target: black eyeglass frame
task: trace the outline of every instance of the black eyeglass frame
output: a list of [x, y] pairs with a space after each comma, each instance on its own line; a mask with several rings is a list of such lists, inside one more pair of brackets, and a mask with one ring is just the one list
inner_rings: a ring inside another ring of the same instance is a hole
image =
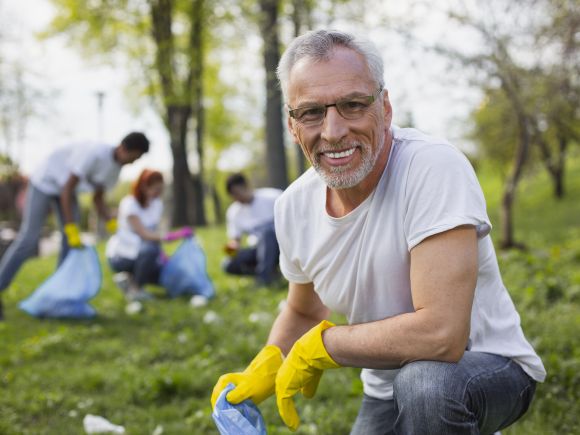
[[[323, 105], [304, 106], [292, 109], [288, 104], [288, 112], [289, 116], [297, 121], [297, 122], [309, 125], [320, 125], [326, 117], [328, 107], [335, 107], [340, 116], [348, 120], [353, 120], [360, 119], [364, 115], [366, 111], [378, 98], [385, 88], [381, 87], [376, 91], [376, 95], [363, 96], [350, 98], [339, 100], [334, 103]], [[348, 117], [344, 115], [339, 107], [340, 103], [348, 103], [355, 100], [363, 100], [366, 99], [367, 106], [365, 108], [360, 114], [355, 117]], [[296, 115], [298, 110], [311, 109], [316, 109], [323, 107], [324, 111], [320, 121], [316, 121], [310, 124], [300, 121]]]

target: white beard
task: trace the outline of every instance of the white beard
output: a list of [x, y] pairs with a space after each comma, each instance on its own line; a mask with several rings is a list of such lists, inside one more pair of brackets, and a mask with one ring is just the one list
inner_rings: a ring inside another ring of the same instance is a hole
[[[329, 170], [322, 168], [320, 155], [317, 155], [312, 164], [316, 171], [328, 187], [334, 189], [345, 189], [354, 187], [364, 180], [373, 169], [385, 145], [385, 136], [383, 131], [379, 138], [379, 145], [373, 154], [372, 147], [368, 144], [357, 142], [349, 145], [359, 147], [361, 154], [361, 161], [357, 168], [352, 170], [349, 165], [333, 167]], [[343, 144], [337, 144], [336, 148], [344, 148]]]

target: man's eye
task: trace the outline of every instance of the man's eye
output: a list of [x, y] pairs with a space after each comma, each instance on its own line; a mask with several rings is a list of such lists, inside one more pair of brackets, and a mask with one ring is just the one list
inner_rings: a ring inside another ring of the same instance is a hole
[[317, 107], [305, 108], [301, 109], [298, 115], [299, 120], [300, 119], [307, 119], [305, 120], [318, 118], [324, 114], [324, 107], [320, 106], [322, 107]]
[[317, 117], [323, 114], [324, 114], [324, 107], [305, 107], [302, 111], [301, 116], [304, 117], [310, 118], [311, 117]]
[[355, 111], [364, 110], [367, 106], [368, 105], [364, 102], [356, 100], [348, 100], [350, 101], [345, 101], [340, 103], [341, 109], [348, 111]]

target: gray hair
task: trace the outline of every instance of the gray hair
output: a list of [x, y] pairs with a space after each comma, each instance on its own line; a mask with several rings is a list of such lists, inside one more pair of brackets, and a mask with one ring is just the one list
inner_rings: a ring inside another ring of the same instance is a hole
[[365, 58], [372, 76], [376, 83], [378, 88], [384, 88], [384, 68], [381, 56], [376, 46], [371, 42], [351, 34], [334, 30], [319, 30], [308, 32], [294, 39], [288, 47], [282, 56], [277, 69], [277, 74], [285, 100], [287, 101], [288, 84], [290, 73], [295, 64], [301, 59], [307, 57], [316, 61], [326, 60], [330, 58], [333, 50], [336, 46], [342, 46], [353, 50], [361, 55]]

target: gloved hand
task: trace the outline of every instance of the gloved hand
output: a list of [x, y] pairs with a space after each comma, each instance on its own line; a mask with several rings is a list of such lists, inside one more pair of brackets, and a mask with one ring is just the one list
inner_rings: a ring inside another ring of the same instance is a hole
[[193, 230], [189, 227], [183, 227], [183, 228], [173, 231], [169, 232], [163, 237], [163, 241], [174, 241], [180, 239], [191, 237], [193, 234]]
[[219, 378], [213, 390], [211, 397], [212, 410], [218, 398], [223, 389], [230, 383], [236, 384], [235, 388], [227, 394], [226, 398], [228, 402], [235, 405], [249, 398], [254, 404], [258, 404], [273, 394], [275, 390], [275, 384], [276, 374], [283, 361], [283, 356], [280, 348], [274, 345], [267, 345], [261, 350], [246, 369], [240, 373], [231, 373], [223, 375]]
[[336, 325], [325, 320], [310, 330], [295, 342], [279, 370], [276, 376], [276, 396], [278, 409], [281, 417], [285, 424], [294, 432], [298, 427], [300, 422], [292, 397], [300, 390], [306, 398], [313, 398], [324, 369], [341, 367], [330, 357], [324, 346], [321, 332]]
[[118, 225], [117, 220], [116, 218], [110, 218], [105, 224], [105, 228], [108, 233], [111, 234], [115, 233], [117, 230]]
[[67, 223], [64, 227], [64, 232], [66, 236], [68, 244], [70, 248], [80, 248], [83, 246], [81, 241], [80, 232], [78, 227], [76, 223]]

